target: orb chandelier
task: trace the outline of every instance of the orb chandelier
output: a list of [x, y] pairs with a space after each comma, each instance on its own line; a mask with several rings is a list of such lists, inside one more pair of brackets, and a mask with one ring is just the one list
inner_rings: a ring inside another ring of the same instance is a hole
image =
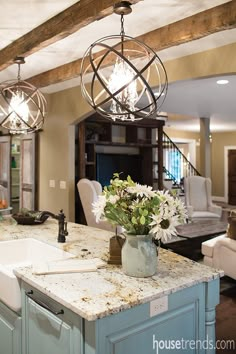
[[[104, 37], [94, 42], [86, 51], [83, 58], [81, 66], [81, 88], [83, 96], [92, 107], [96, 111], [102, 116], [113, 120], [130, 121], [134, 121], [149, 117], [153, 117], [153, 114], [158, 112], [166, 96], [168, 83], [166, 71], [161, 60], [157, 55], [150, 47], [138, 40], [126, 35], [124, 31], [124, 16], [132, 12], [131, 5], [128, 1], [122, 1], [114, 6], [114, 12], [121, 16], [121, 30], [120, 35], [112, 35]], [[152, 90], [150, 81], [152, 81], [152, 86], [155, 86], [157, 90], [155, 94]], [[91, 85], [86, 82], [90, 73], [91, 77]]]
[[18, 66], [18, 73], [17, 80], [12, 80], [6, 81], [0, 84], [0, 112], [2, 113], [0, 117], [0, 126], [8, 130], [10, 134], [24, 134], [33, 132], [42, 128], [46, 111], [46, 100], [42, 93], [34, 86], [25, 81], [21, 80], [20, 73], [20, 65], [26, 62], [23, 57], [17, 57], [14, 61]]

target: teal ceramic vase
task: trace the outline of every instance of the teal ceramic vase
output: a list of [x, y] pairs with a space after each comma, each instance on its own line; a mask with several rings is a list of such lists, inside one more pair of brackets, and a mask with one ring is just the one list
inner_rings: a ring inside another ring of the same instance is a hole
[[151, 276], [155, 274], [157, 270], [157, 250], [156, 246], [153, 241], [151, 235], [134, 235], [126, 234], [126, 239], [122, 249], [121, 255], [122, 259], [122, 268], [125, 274], [130, 276], [137, 277], [147, 277]]

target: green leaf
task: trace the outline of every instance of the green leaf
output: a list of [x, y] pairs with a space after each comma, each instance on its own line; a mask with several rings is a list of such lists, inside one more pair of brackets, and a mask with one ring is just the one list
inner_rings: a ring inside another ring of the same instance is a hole
[[148, 211], [149, 210], [140, 208], [138, 209], [139, 215], [147, 216], [148, 215]]
[[130, 182], [132, 182], [132, 180], [129, 174], [127, 177], [127, 181]]
[[140, 219], [140, 224], [143, 225], [144, 225], [146, 220], [145, 216], [142, 215]]
[[141, 215], [146, 216], [148, 215], [148, 211], [149, 210], [145, 209], [143, 210], [143, 214]]
[[154, 198], [153, 196], [152, 203], [154, 205], [159, 205], [160, 203], [160, 201], [158, 197], [156, 195]]
[[132, 224], [137, 225], [137, 219], [133, 216], [131, 220]]

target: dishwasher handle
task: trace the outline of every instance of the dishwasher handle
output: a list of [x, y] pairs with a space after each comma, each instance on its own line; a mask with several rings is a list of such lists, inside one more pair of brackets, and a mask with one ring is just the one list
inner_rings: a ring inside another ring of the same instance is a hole
[[57, 316], [60, 315], [64, 314], [64, 310], [62, 309], [58, 311], [56, 311], [49, 307], [47, 304], [40, 300], [35, 298], [36, 297], [32, 296], [34, 294], [33, 290], [29, 290], [31, 291], [26, 292], [26, 295], [37, 304], [47, 310], [53, 314]]

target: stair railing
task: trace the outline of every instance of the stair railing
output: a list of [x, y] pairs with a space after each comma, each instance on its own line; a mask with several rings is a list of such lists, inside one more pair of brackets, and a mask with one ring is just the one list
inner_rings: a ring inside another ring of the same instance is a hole
[[[174, 153], [170, 155], [173, 159], [171, 163], [172, 168], [170, 172], [170, 170], [168, 166], [164, 166], [164, 172], [168, 178], [172, 179], [175, 184], [177, 180], [179, 184], [183, 178], [189, 176], [196, 175], [200, 176], [201, 175], [198, 171], [182, 152], [179, 148], [169, 137], [164, 131], [163, 134], [163, 153], [165, 154], [166, 151], [172, 152]], [[174, 175], [173, 170], [179, 171], [178, 172], [178, 176]], [[164, 160], [165, 162], [165, 157]]]

